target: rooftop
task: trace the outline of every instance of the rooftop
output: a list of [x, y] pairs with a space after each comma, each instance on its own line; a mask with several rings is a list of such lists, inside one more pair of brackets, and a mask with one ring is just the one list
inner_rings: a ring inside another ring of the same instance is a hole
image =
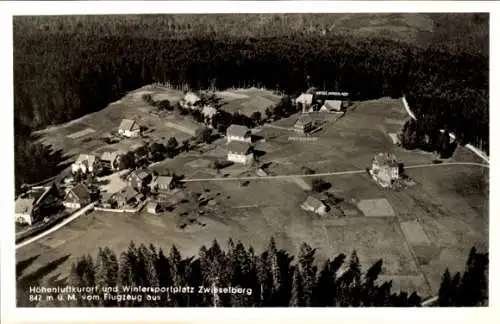
[[303, 205], [309, 207], [313, 208], [315, 210], [325, 206], [325, 205], [322, 201], [317, 198], [312, 196], [308, 196], [306, 200], [304, 201]]
[[128, 119], [123, 119], [120, 124], [119, 127], [119, 129], [126, 130], [131, 130], [136, 126], [136, 122], [134, 120]]
[[90, 198], [90, 193], [87, 187], [83, 184], [79, 184], [70, 189], [68, 193], [71, 192], [80, 200], [89, 200]]
[[246, 126], [233, 124], [231, 126], [227, 128], [226, 134], [228, 135], [242, 137], [246, 136], [248, 134], [249, 130]]

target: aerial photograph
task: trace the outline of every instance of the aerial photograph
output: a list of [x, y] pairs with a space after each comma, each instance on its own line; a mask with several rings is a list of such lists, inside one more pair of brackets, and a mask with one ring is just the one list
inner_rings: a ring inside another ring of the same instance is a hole
[[489, 13], [413, 13], [328, 13], [138, 14], [13, 16], [14, 132], [15, 221], [16, 305], [20, 307], [426, 307], [489, 306]]

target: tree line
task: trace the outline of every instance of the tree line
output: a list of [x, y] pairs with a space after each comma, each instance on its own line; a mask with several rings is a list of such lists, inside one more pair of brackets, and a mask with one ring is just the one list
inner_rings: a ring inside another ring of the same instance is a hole
[[[96, 31], [77, 33], [24, 33], [14, 28], [14, 93], [16, 136], [20, 133], [19, 129], [35, 130], [57, 123], [68, 121], [103, 108], [108, 104], [121, 98], [126, 92], [154, 82], [169, 83], [174, 87], [185, 89], [225, 89], [231, 87], [265, 87], [293, 96], [312, 86], [349, 92], [354, 100], [370, 99], [385, 96], [398, 97], [405, 93], [415, 114], [429, 116], [429, 129], [444, 128], [456, 134], [461, 142], [469, 142], [488, 150], [488, 56], [480, 51], [450, 49], [439, 42], [425, 49], [406, 43], [380, 38], [360, 38], [337, 35], [304, 34], [292, 31], [286, 35], [263, 37], [243, 37], [213, 33], [191, 34], [185, 37], [165, 36], [142, 38], [137, 36], [100, 34]], [[19, 171], [18, 177], [28, 182], [33, 177], [22, 165], [26, 159], [38, 159], [33, 153], [48, 161], [50, 153], [38, 153], [31, 146], [32, 139], [24, 135], [16, 139], [16, 166]]]
[[[88, 307], [92, 306], [119, 307], [199, 307], [289, 307], [348, 307], [388, 306], [403, 307], [420, 306], [422, 301], [416, 292], [392, 292], [392, 281], [380, 282], [379, 277], [382, 271], [383, 261], [378, 259], [369, 269], [363, 270], [355, 250], [349, 257], [342, 253], [318, 266], [315, 257], [315, 250], [305, 242], [296, 257], [284, 250], [277, 248], [275, 240], [271, 238], [267, 248], [259, 255], [251, 248], [230, 239], [223, 249], [215, 239], [210, 247], [202, 246], [197, 257], [183, 258], [176, 247], [172, 246], [168, 253], [155, 246], [135, 245], [132, 241], [127, 249], [119, 254], [108, 248], [100, 248], [96, 256], [85, 255], [73, 263], [67, 283], [75, 287], [138, 287], [194, 287], [198, 292], [198, 287], [229, 287], [251, 289], [244, 293], [235, 294], [219, 293], [193, 293], [161, 292], [157, 300], [117, 300], [104, 297], [104, 291], [99, 290], [99, 300], [71, 300], [59, 301], [55, 299], [45, 306], [67, 306]], [[484, 305], [487, 301], [487, 255], [478, 253], [474, 247], [471, 252], [463, 275], [457, 274], [451, 281], [448, 269], [444, 274], [439, 295], [439, 306]], [[20, 302], [27, 296], [20, 296]]]

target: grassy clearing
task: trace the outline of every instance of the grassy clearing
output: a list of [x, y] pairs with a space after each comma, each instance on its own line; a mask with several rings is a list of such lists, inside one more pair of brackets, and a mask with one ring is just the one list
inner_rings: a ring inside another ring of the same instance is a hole
[[[355, 248], [363, 264], [367, 267], [379, 259], [384, 261], [383, 277], [392, 281], [395, 289], [416, 290], [424, 297], [437, 292], [441, 275], [446, 267], [457, 271], [461, 269], [471, 246], [488, 247], [488, 170], [470, 166], [443, 166], [419, 169], [407, 169], [407, 174], [416, 182], [415, 186], [399, 191], [381, 188], [366, 174], [331, 176], [324, 177], [332, 186], [329, 191], [346, 201], [358, 201], [366, 199], [385, 199], [392, 208], [396, 217], [364, 217], [353, 208], [343, 220], [319, 220], [315, 215], [301, 210], [299, 206], [309, 194], [296, 184], [286, 180], [251, 180], [247, 186], [242, 186], [240, 181], [185, 183], [189, 192], [208, 192], [216, 198], [215, 214], [202, 217], [206, 227], [188, 227], [185, 231], [178, 228], [180, 208], [160, 215], [141, 214], [121, 214], [94, 212], [77, 220], [50, 236], [54, 242], [66, 242], [53, 248], [44, 239], [17, 251], [17, 260], [23, 260], [41, 254], [25, 272], [29, 273], [55, 259], [71, 253], [71, 258], [55, 271], [67, 274], [71, 260], [83, 253], [95, 253], [98, 247], [106, 245], [118, 251], [125, 249], [132, 238], [136, 243], [157, 244], [168, 249], [173, 244], [179, 247], [184, 255], [196, 255], [201, 244], [209, 244], [215, 237], [223, 246], [229, 237], [252, 245], [257, 252], [266, 246], [271, 235], [275, 237], [279, 246], [295, 254], [301, 242], [305, 241], [317, 248], [318, 261], [333, 257], [342, 252], [348, 254]], [[431, 163], [435, 157], [431, 154], [407, 151], [394, 146], [386, 130], [396, 127], [394, 119], [404, 120], [406, 116], [399, 100], [381, 99], [359, 103], [342, 118], [328, 123], [316, 134], [318, 142], [289, 141], [290, 132], [264, 127], [259, 135], [266, 137], [266, 143], [256, 143], [256, 148], [267, 153], [260, 158], [259, 163], [271, 162], [270, 170], [274, 174], [301, 174], [304, 165], [318, 172], [331, 172], [366, 168], [374, 154], [381, 152], [392, 152], [406, 165]], [[219, 175], [210, 166], [212, 161], [225, 156], [225, 142], [220, 140], [213, 145], [213, 149], [203, 154], [195, 151], [182, 154], [159, 164], [153, 168], [161, 173], [170, 170], [189, 178], [248, 175], [240, 165], [222, 169]], [[399, 223], [410, 224], [417, 219], [429, 242], [415, 239], [399, 227]], [[450, 161], [463, 161], [472, 157], [460, 148]], [[425, 279], [432, 285], [430, 292]]]

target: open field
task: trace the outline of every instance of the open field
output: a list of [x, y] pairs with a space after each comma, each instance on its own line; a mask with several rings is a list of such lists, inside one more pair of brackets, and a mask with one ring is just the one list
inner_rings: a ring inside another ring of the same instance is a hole
[[254, 112], [259, 112], [264, 115], [266, 108], [274, 106], [280, 101], [281, 97], [268, 90], [253, 88], [247, 89], [233, 89], [224, 91], [220, 91], [215, 93], [217, 97], [221, 98], [222, 109], [230, 113], [238, 112], [249, 116]]
[[[187, 208], [196, 208], [196, 205], [177, 204], [172, 212], [153, 215], [144, 213], [126, 214], [95, 212], [81, 217], [50, 236], [30, 245], [17, 250], [18, 262], [39, 255], [24, 272], [28, 274], [50, 262], [67, 255], [72, 255], [49, 275], [66, 276], [72, 260], [84, 253], [96, 253], [99, 246], [109, 246], [117, 251], [124, 250], [132, 239], [137, 243], [156, 244], [167, 249], [174, 243], [184, 255], [196, 255], [202, 244], [209, 244], [215, 237], [224, 246], [229, 237], [253, 246], [257, 252], [267, 246], [270, 236], [274, 236], [278, 246], [295, 255], [301, 242], [306, 241], [317, 249], [318, 262], [341, 253], [350, 254], [355, 248], [365, 270], [379, 259], [383, 259], [382, 279], [393, 280], [393, 290], [415, 290], [424, 298], [437, 293], [442, 273], [447, 266], [452, 271], [462, 271], [471, 246], [488, 249], [488, 169], [475, 166], [454, 165], [436, 166], [409, 169], [405, 172], [416, 182], [415, 186], [397, 191], [380, 187], [365, 173], [325, 176], [321, 178], [333, 185], [328, 191], [343, 200], [349, 211], [344, 218], [321, 219], [312, 213], [301, 210], [299, 206], [309, 195], [302, 187], [286, 179], [253, 179], [244, 187], [240, 180], [222, 181], [185, 182], [185, 192], [210, 194], [214, 199], [213, 212], [203, 216], [204, 227], [190, 225], [184, 230], [178, 228], [180, 213]], [[273, 174], [302, 174], [302, 167], [309, 167], [318, 173], [365, 169], [377, 152], [393, 152], [401, 163], [407, 166], [431, 163], [436, 158], [432, 154], [407, 151], [394, 145], [387, 133], [398, 132], [399, 124], [393, 121], [407, 119], [400, 100], [382, 99], [358, 103], [341, 118], [324, 124], [314, 136], [319, 138], [315, 141], [289, 141], [290, 131], [264, 127], [258, 134], [266, 139], [265, 143], [255, 143], [256, 149], [266, 153], [259, 157], [259, 164], [271, 162], [270, 169]], [[225, 141], [221, 139], [215, 142], [208, 151], [202, 154], [197, 151], [188, 152], [154, 166], [158, 172], [172, 170], [188, 179], [223, 177], [254, 176], [256, 172], [237, 165], [223, 169], [218, 173], [210, 167], [212, 161], [225, 156]], [[384, 199], [384, 213], [396, 217], [366, 217], [348, 205], [347, 201], [357, 202], [370, 199]], [[477, 157], [460, 147], [450, 161], [481, 162]], [[296, 114], [287, 121], [292, 124]]]
[[[148, 86], [129, 93], [121, 99], [111, 104], [104, 109], [65, 124], [54, 126], [38, 132], [41, 142], [53, 145], [54, 149], [62, 149], [69, 159], [75, 158], [77, 154], [94, 152], [100, 153], [106, 150], [122, 150], [126, 151], [141, 146], [148, 138], [160, 141], [165, 141], [173, 135], [179, 142], [192, 136], [191, 126], [194, 122], [170, 115], [166, 118], [157, 117], [149, 114], [154, 108], [146, 104], [141, 97], [145, 94], [150, 94], [154, 97], [159, 95], [163, 99], [169, 99], [173, 104], [181, 98], [182, 92], [164, 87], [156, 87]], [[124, 139], [114, 144], [106, 144], [103, 138], [111, 132], [117, 132], [119, 124], [123, 118], [135, 119], [142, 126], [148, 127], [144, 138]], [[185, 128], [190, 130], [189, 132], [169, 126], [173, 124], [181, 126], [186, 124]]]

